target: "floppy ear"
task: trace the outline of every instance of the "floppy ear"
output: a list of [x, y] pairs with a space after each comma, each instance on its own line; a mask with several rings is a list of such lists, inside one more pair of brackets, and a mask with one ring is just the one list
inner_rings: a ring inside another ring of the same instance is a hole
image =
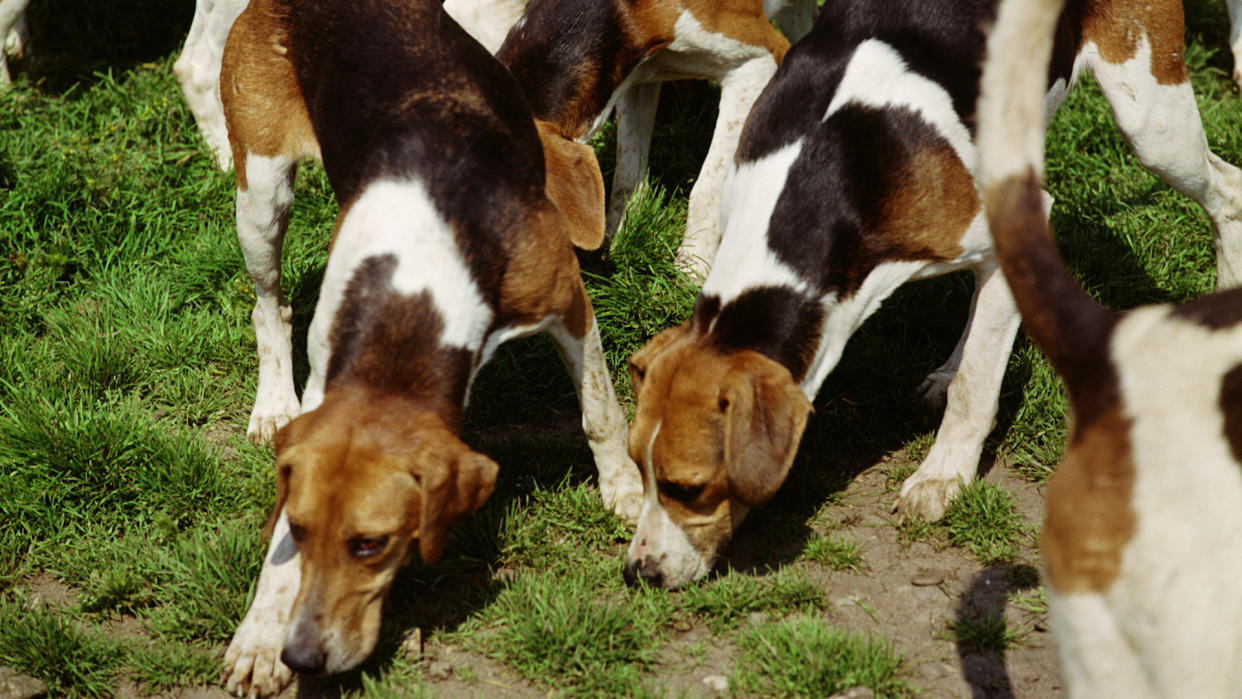
[[629, 370], [635, 397], [638, 396], [649, 366], [665, 348], [685, 335], [689, 328], [689, 321], [680, 325], [668, 328], [655, 335], [649, 342], [633, 354], [628, 363]]
[[275, 503], [263, 530], [263, 536], [266, 540], [271, 537], [287, 498], [289, 478], [292, 466], [288, 461], [277, 461], [277, 494]]
[[740, 353], [726, 376], [719, 398], [719, 407], [725, 414], [724, 460], [732, 494], [738, 501], [749, 507], [761, 505], [773, 496], [785, 479], [792, 464], [811, 408], [810, 403], [785, 367], [757, 352], [745, 351]]
[[426, 454], [419, 478], [422, 494], [419, 540], [420, 553], [424, 562], [431, 563], [438, 559], [442, 551], [449, 528], [454, 522], [478, 509], [492, 492], [499, 466], [487, 457], [459, 444], [446, 457], [442, 452], [437, 455]]
[[559, 210], [565, 219], [568, 236], [574, 245], [585, 250], [596, 250], [604, 240], [605, 214], [604, 186], [601, 172], [593, 150], [588, 146], [564, 138], [557, 126], [537, 119], [536, 124], [543, 146], [546, 173], [545, 188], [547, 197]]

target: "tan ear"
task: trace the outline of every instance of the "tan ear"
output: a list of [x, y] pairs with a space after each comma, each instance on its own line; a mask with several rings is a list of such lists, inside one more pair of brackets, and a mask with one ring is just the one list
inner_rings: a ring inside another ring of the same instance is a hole
[[423, 463], [419, 478], [422, 491], [421, 516], [419, 535], [420, 554], [425, 563], [431, 563], [438, 559], [443, 549], [449, 529], [453, 523], [477, 510], [492, 492], [498, 472], [498, 465], [486, 456], [476, 453], [461, 444], [447, 456], [441, 451], [438, 457], [425, 454], [424, 458], [435, 463]]
[[288, 485], [292, 464], [287, 461], [277, 461], [277, 494], [275, 503], [263, 530], [263, 536], [266, 540], [271, 537], [287, 498], [288, 490]]
[[785, 479], [792, 465], [811, 407], [810, 403], [785, 367], [757, 352], [745, 351], [740, 353], [726, 376], [718, 404], [725, 413], [724, 461], [733, 497], [751, 508], [763, 504], [773, 496]]
[[631, 356], [628, 364], [634, 395], [638, 396], [649, 366], [663, 350], [688, 332], [690, 323], [686, 322], [680, 325], [668, 328], [655, 335], [650, 341]]
[[565, 218], [568, 236], [574, 245], [585, 250], [596, 250], [604, 240], [605, 214], [604, 186], [601, 172], [593, 151], [590, 147], [565, 138], [557, 126], [537, 119], [536, 124], [543, 145], [546, 174], [545, 190], [548, 197]]
[[270, 538], [286, 501], [288, 492], [288, 483], [292, 466], [292, 461], [298, 450], [298, 443], [304, 424], [308, 422], [308, 417], [299, 416], [278, 431], [273, 441], [273, 445], [277, 456], [276, 469], [277, 496], [273, 508], [263, 529], [263, 538]]

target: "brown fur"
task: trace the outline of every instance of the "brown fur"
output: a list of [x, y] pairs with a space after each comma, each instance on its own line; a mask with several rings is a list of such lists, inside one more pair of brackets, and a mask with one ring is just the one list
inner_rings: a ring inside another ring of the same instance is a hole
[[220, 91], [223, 108], [229, 128], [228, 133], [234, 156], [238, 189], [246, 190], [246, 158], [248, 153], [266, 156], [287, 155], [294, 160], [318, 156], [318, 146], [292, 64], [287, 55], [287, 38], [273, 20], [276, 7], [270, 0], [253, 0], [236, 20], [229, 35], [223, 56]]
[[893, 178], [902, 185], [892, 187], [890, 196], [881, 204], [881, 218], [870, 227], [874, 233], [866, 236], [866, 242], [874, 247], [873, 253], [879, 260], [925, 260], [946, 261], [954, 259], [961, 254], [960, 238], [981, 207], [972, 177], [948, 143], [942, 143], [937, 147], [917, 151], [903, 162], [903, 170]]
[[1184, 18], [1181, 3], [1174, 0], [1088, 0], [1083, 9], [1082, 37], [1084, 41], [1094, 41], [1099, 48], [1101, 57], [1110, 63], [1119, 64], [1131, 59], [1136, 53], [1140, 37], [1146, 36], [1151, 48], [1151, 72], [1159, 84], [1166, 85], [1185, 83], [1189, 78], [1183, 55]]
[[547, 176], [545, 187], [547, 195], [565, 217], [568, 237], [574, 245], [585, 250], [595, 250], [603, 243], [605, 222], [605, 193], [603, 179], [592, 148], [566, 139], [557, 126], [537, 119], [536, 123], [543, 146]]

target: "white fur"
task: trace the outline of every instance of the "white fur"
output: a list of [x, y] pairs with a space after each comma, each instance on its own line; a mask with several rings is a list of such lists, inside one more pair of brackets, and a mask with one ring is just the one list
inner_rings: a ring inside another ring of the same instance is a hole
[[827, 119], [846, 104], [856, 104], [880, 108], [902, 108], [916, 113], [949, 142], [968, 169], [973, 172], [975, 161], [971, 135], [954, 110], [951, 96], [944, 87], [909, 69], [899, 53], [891, 46], [879, 40], [869, 39], [859, 44], [852, 56], [835, 94], [823, 118]]
[[0, 0], [0, 40], [3, 44], [3, 50], [0, 50], [0, 88], [10, 82], [10, 76], [7, 66], [6, 55], [20, 55], [25, 48], [22, 33], [18, 28], [24, 17], [24, 12], [30, 0]]
[[714, 564], [714, 560], [697, 550], [680, 526], [669, 517], [659, 500], [653, 453], [653, 448], [662, 425], [657, 423], [646, 449], [645, 468], [643, 474], [646, 486], [635, 534], [629, 547], [628, 560], [654, 566], [663, 577], [663, 586], [672, 589], [684, 586], [706, 575]]
[[460, 26], [491, 53], [498, 51], [509, 31], [521, 19], [529, 0], [445, 0], [443, 8]]
[[293, 672], [280, 660], [285, 632], [301, 583], [300, 555], [290, 533], [286, 515], [282, 509], [273, 532], [256, 587], [254, 599], [244, 618], [237, 628], [225, 654], [224, 665], [226, 672], [224, 682], [228, 691], [240, 695], [243, 686], [249, 685], [251, 696], [274, 694], [290, 681]]
[[231, 165], [232, 157], [219, 90], [219, 83], [224, 45], [233, 23], [248, 4], [248, 0], [197, 0], [194, 17], [182, 52], [172, 69], [203, 137], [221, 170], [227, 170]]
[[281, 427], [299, 414], [299, 402], [293, 385], [291, 327], [292, 311], [281, 290], [281, 251], [293, 197], [293, 182], [296, 166], [291, 159], [280, 156], [272, 158], [250, 154], [246, 160], [247, 189], [237, 189], [236, 212], [239, 241], [247, 269], [254, 283], [257, 302], [251, 317], [255, 328], [259, 368], [255, 404], [249, 420], [247, 435], [253, 442], [270, 442]]
[[1242, 0], [1225, 0], [1230, 20], [1230, 47], [1234, 58], [1233, 81], [1242, 89]]
[[1141, 163], [1166, 181], [1171, 187], [1197, 201], [1211, 220], [1215, 236], [1218, 289], [1242, 284], [1242, 172], [1222, 160], [1209, 150], [1190, 82], [1161, 86], [1151, 74], [1151, 46], [1145, 35], [1140, 35], [1135, 56], [1122, 64], [1112, 64], [1102, 60], [1093, 42], [1085, 45], [1082, 55], [1109, 102], [1117, 125]]

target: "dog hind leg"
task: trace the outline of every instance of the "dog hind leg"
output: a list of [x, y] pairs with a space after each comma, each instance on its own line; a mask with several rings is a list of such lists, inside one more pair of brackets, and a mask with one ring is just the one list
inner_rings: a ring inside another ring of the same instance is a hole
[[658, 105], [660, 86], [658, 82], [636, 84], [625, 90], [618, 100], [616, 107], [617, 127], [617, 150], [616, 163], [607, 213], [605, 236], [612, 237], [621, 226], [628, 202], [647, 170], [650, 147]]
[[[1179, 57], [1176, 62], [1183, 67], [1181, 81], [1172, 82], [1168, 75], [1154, 76], [1151, 42], [1145, 38], [1139, 41], [1135, 55], [1121, 63], [1108, 63], [1099, 52], [1088, 50], [1085, 54], [1086, 62], [1111, 105], [1115, 121], [1141, 163], [1163, 179], [1174, 189], [1194, 199], [1204, 210], [1212, 224], [1216, 251], [1218, 289], [1242, 284], [1242, 172], [1211, 152], [1204, 134], [1191, 86]], [[1179, 21], [1175, 37], [1180, 48], [1181, 32]], [[1158, 31], [1172, 31], [1169, 27], [1161, 26]]]

